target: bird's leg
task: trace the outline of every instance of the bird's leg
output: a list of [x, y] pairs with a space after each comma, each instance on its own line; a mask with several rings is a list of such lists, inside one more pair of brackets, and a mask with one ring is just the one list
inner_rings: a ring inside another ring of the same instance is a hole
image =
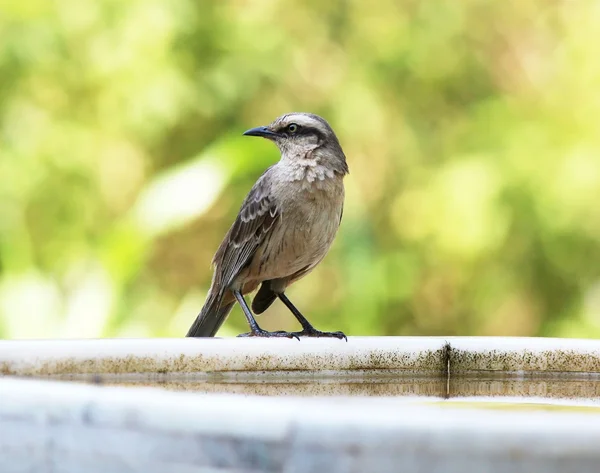
[[232, 291], [235, 297], [240, 305], [249, 324], [251, 332], [238, 335], [238, 337], [263, 337], [267, 338], [274, 337], [295, 338], [299, 340], [299, 337], [295, 333], [282, 331], [272, 332], [267, 331], [260, 328], [256, 321], [241, 292], [237, 291]]
[[303, 330], [300, 332], [295, 332], [297, 336], [316, 337], [329, 337], [347, 340], [346, 336], [342, 331], [332, 332], [323, 332], [314, 328], [309, 322], [283, 293], [277, 295], [280, 299], [293, 314], [302, 326]]

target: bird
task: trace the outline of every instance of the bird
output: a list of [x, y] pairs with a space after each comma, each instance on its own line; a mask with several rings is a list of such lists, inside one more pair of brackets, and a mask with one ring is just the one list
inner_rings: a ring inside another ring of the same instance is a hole
[[[268, 125], [248, 129], [243, 135], [271, 140], [280, 150], [280, 160], [261, 175], [244, 200], [238, 214], [212, 259], [214, 270], [211, 285], [204, 305], [187, 333], [186, 337], [214, 337], [236, 302], [240, 305], [251, 330], [237, 337], [280, 337], [300, 339], [299, 337], [329, 337], [348, 340], [344, 332], [325, 332], [315, 329], [284, 293], [289, 286], [309, 274], [326, 256], [334, 240], [342, 219], [344, 203], [344, 178], [349, 172], [345, 154], [334, 131], [325, 119], [312, 113], [295, 112], [280, 116]], [[264, 312], [278, 298], [291, 312], [303, 328], [298, 332], [266, 331], [258, 325], [255, 316]], [[258, 289], [250, 308], [244, 296]]]

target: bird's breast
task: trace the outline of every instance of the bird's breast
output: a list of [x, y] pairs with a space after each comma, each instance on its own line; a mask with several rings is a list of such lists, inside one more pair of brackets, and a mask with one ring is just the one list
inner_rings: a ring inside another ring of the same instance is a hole
[[308, 189], [300, 183], [292, 183], [285, 192], [279, 193], [280, 199], [278, 203], [280, 218], [276, 228], [268, 238], [252, 266], [261, 274], [261, 279], [274, 279], [290, 276], [308, 267], [312, 268], [326, 255], [336, 235], [340, 221], [344, 196], [343, 183], [329, 183], [323, 187], [312, 186]]

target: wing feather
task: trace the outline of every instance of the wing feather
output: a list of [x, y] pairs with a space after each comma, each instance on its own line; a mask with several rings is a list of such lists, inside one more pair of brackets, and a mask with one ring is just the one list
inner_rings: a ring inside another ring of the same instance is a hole
[[280, 212], [272, 197], [269, 175], [272, 168], [268, 168], [258, 180], [249, 193], [243, 203], [236, 219], [213, 258], [213, 263], [215, 267], [215, 278], [221, 291], [225, 290], [251, 261], [256, 251], [260, 246], [269, 232], [280, 218]]

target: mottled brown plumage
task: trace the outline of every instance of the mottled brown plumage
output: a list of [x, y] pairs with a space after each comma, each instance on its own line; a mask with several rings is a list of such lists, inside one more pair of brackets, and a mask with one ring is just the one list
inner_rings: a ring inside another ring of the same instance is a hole
[[[234, 303], [239, 302], [249, 323], [251, 331], [243, 336], [287, 337], [308, 336], [325, 336], [346, 338], [341, 332], [321, 332], [314, 329], [284, 294], [287, 287], [310, 272], [326, 255], [334, 239], [342, 217], [344, 194], [343, 178], [348, 172], [345, 156], [333, 131], [325, 120], [313, 114], [293, 113], [278, 118], [268, 126], [248, 130], [245, 135], [266, 137], [276, 143], [282, 153], [280, 161], [266, 170], [253, 187], [244, 201], [237, 217], [213, 258], [214, 272], [210, 291], [202, 310], [187, 334], [191, 337], [214, 336], [226, 318]], [[303, 326], [303, 331], [294, 333], [280, 332], [267, 332], [259, 328], [242, 295], [255, 291], [260, 284], [260, 289], [253, 301], [252, 308], [256, 314], [262, 313], [279, 297]]]

